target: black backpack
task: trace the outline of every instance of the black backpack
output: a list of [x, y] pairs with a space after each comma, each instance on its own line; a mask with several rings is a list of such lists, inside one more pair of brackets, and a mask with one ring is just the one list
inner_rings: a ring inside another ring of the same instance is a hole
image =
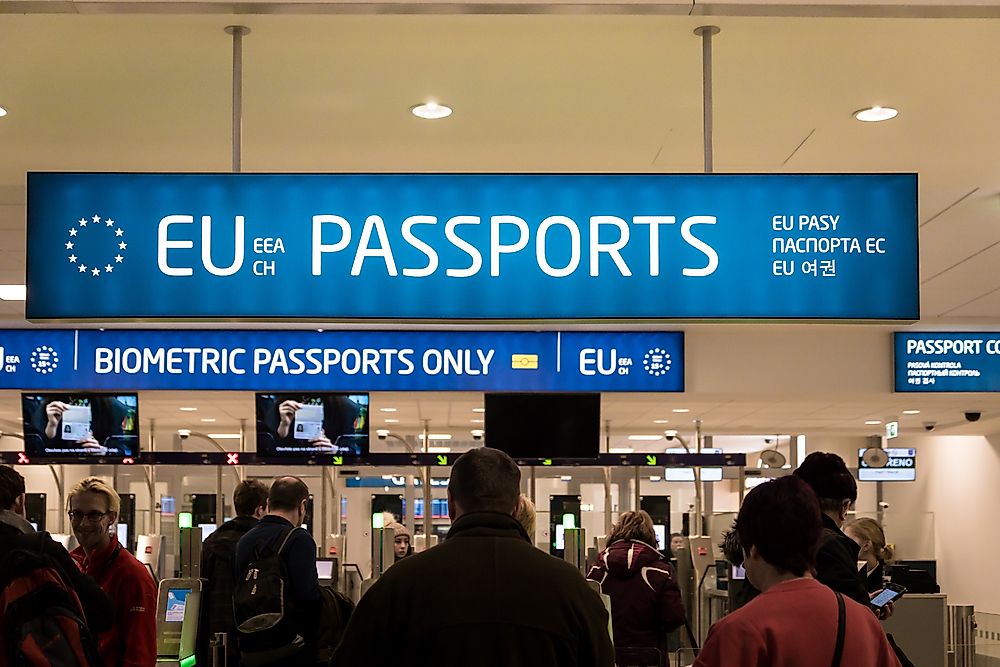
[[2, 633], [0, 637], [0, 663], [21, 667], [101, 667], [103, 663], [99, 655], [96, 641], [89, 632], [80, 600], [57, 562], [43, 550], [47, 534], [37, 533], [38, 547], [11, 549], [0, 564], [0, 570], [3, 574], [0, 583], [0, 617], [2, 621]]
[[288, 576], [282, 553], [290, 538], [296, 529], [290, 527], [283, 535], [277, 550], [256, 548], [254, 558], [245, 569], [236, 584], [233, 596], [234, 617], [238, 633], [241, 658], [244, 667], [256, 667], [284, 662], [294, 664], [292, 660], [305, 650], [305, 641], [295, 625], [293, 604], [289, 594]]

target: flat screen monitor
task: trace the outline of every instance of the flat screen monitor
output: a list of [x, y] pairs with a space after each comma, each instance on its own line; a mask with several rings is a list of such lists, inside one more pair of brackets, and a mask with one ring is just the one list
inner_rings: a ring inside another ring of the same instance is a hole
[[514, 459], [547, 458], [576, 459], [593, 459], [598, 456], [600, 443], [600, 393], [486, 393], [485, 398], [485, 442], [487, 446], [505, 451]]
[[24, 393], [22, 399], [25, 451], [29, 457], [50, 458], [111, 457], [135, 458], [139, 452], [139, 435], [138, 394], [54, 393], [50, 394]]
[[201, 539], [203, 543], [218, 527], [215, 523], [203, 523], [198, 525], [201, 532]]
[[[695, 482], [695, 472], [693, 468], [665, 468], [663, 480], [670, 482]], [[721, 481], [723, 476], [722, 468], [714, 467], [702, 467], [700, 472], [702, 482], [708, 482]], [[664, 453], [673, 454], [685, 454], [689, 452], [685, 449], [679, 448], [667, 448]], [[715, 454], [722, 453], [722, 449], [718, 448], [702, 448], [701, 453], [706, 454]]]
[[176, 622], [183, 622], [186, 608], [187, 597], [191, 592], [191, 588], [169, 588], [167, 592], [167, 599], [165, 615], [165, 621], [169, 623]]
[[660, 524], [654, 524], [654, 532], [656, 537], [657, 543], [655, 546], [659, 549], [665, 549], [669, 547], [669, 544], [667, 540], [667, 527]]
[[129, 547], [129, 526], [125, 523], [118, 523], [116, 526], [116, 530], [118, 541], [126, 551]]
[[862, 448], [859, 452], [858, 465], [858, 480], [863, 481], [915, 481], [916, 475], [916, 450], [912, 448], [885, 448], [884, 451], [889, 459], [883, 468], [870, 468], [864, 459], [864, 454], [866, 450]]
[[316, 559], [317, 576], [320, 582], [328, 581], [332, 580], [333, 576], [334, 561], [331, 559]]
[[256, 399], [257, 455], [266, 458], [295, 457], [325, 453], [345, 455], [366, 456], [369, 448], [369, 395], [365, 393], [325, 393], [295, 394], [257, 393]]

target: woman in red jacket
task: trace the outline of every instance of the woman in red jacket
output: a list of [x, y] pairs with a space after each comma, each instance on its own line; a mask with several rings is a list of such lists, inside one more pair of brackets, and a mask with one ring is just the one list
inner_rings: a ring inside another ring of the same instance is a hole
[[672, 568], [656, 547], [656, 539], [650, 514], [641, 511], [623, 513], [608, 537], [608, 547], [599, 555], [597, 563], [586, 576], [600, 584], [602, 592], [610, 596], [613, 635], [615, 648], [656, 648], [661, 652], [661, 665], [667, 665], [666, 634], [684, 624], [685, 613], [678, 586]]
[[95, 579], [111, 600], [114, 608], [114, 623], [112, 629], [97, 636], [98, 645], [105, 667], [154, 667], [156, 660], [156, 611], [157, 593], [156, 586], [148, 570], [119, 543], [111, 528], [117, 521], [120, 504], [119, 495], [101, 479], [93, 477], [82, 480], [69, 493], [69, 516], [74, 534], [81, 545], [70, 553], [82, 570]]

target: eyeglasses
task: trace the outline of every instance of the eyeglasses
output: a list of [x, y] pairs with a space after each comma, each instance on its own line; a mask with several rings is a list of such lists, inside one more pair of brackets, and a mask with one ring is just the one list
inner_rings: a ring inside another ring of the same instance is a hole
[[98, 522], [103, 518], [112, 512], [101, 512], [97, 511], [85, 512], [81, 512], [70, 510], [67, 514], [71, 522], [81, 522], [85, 520], [94, 523]]

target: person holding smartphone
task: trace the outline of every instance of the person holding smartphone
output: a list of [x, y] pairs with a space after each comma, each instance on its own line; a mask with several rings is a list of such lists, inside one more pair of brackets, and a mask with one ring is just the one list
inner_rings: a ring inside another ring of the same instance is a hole
[[873, 519], [865, 517], [848, 522], [844, 526], [844, 532], [859, 545], [858, 561], [866, 561], [865, 572], [869, 593], [878, 591], [882, 589], [886, 561], [892, 560], [893, 554], [892, 548], [886, 545], [886, 538], [882, 526]]

